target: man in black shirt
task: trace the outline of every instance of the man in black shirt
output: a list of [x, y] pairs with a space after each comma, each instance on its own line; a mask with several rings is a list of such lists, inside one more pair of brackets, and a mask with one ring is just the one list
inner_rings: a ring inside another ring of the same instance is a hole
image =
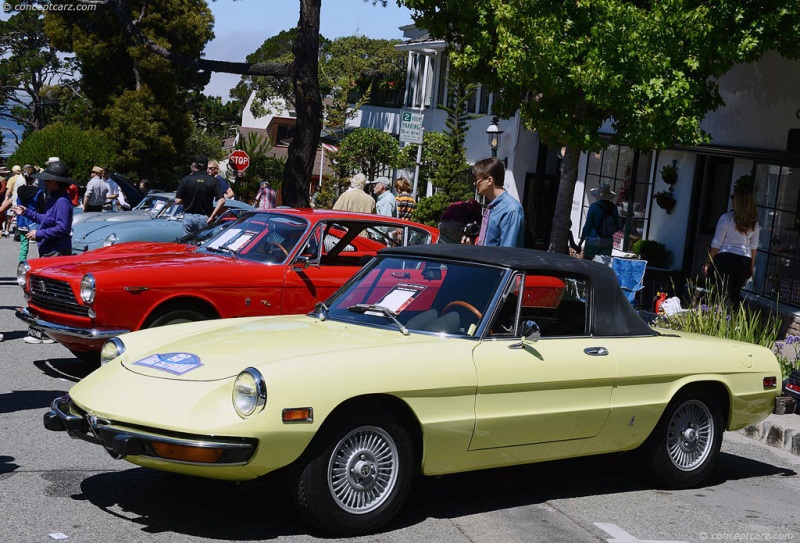
[[[198, 155], [192, 165], [192, 173], [181, 180], [177, 189], [175, 203], [183, 205], [184, 209], [183, 219], [185, 232], [188, 234], [198, 230], [211, 223], [221, 212], [225, 202], [223, 191], [218, 179], [207, 174], [208, 159], [204, 156]], [[213, 202], [216, 197], [216, 206]]]

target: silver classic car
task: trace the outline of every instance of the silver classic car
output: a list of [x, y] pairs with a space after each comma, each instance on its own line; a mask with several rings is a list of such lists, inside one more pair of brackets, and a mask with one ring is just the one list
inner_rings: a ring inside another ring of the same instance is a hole
[[[174, 203], [174, 193], [159, 193], [146, 196], [153, 199], [150, 211], [139, 209], [128, 212], [109, 212], [86, 214], [93, 216], [77, 224], [73, 224], [72, 241], [72, 254], [79, 254], [102, 247], [106, 247], [124, 242], [134, 241], [173, 242], [184, 235], [183, 207]], [[253, 209], [252, 206], [236, 200], [226, 200], [225, 209]]]

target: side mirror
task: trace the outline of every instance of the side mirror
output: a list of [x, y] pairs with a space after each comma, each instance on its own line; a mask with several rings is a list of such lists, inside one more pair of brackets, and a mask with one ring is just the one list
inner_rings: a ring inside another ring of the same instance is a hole
[[540, 340], [541, 336], [540, 328], [536, 322], [531, 320], [525, 320], [522, 327], [523, 328], [522, 333], [524, 340], [532, 342], [537, 342]]
[[311, 257], [304, 255], [296, 256], [293, 261], [291, 266], [293, 271], [300, 271], [309, 268], [311, 265]]
[[537, 323], [531, 320], [527, 320], [522, 323], [522, 337], [519, 342], [509, 345], [509, 349], [522, 349], [529, 342], [533, 343], [538, 342], [541, 337], [540, 329]]

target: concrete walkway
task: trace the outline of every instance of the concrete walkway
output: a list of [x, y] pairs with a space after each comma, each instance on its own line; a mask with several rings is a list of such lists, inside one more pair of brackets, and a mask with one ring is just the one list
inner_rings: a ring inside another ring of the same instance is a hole
[[800, 456], [800, 415], [796, 414], [789, 414], [779, 415], [773, 414], [763, 421], [740, 430], [738, 432], [750, 438], [758, 440], [770, 446], [788, 451], [796, 455]]

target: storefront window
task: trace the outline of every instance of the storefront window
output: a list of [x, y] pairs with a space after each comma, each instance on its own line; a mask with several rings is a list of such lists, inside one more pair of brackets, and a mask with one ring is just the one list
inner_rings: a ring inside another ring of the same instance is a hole
[[[611, 145], [606, 149], [597, 153], [589, 153], [585, 178], [585, 187], [581, 225], [582, 230], [588, 212], [588, 208], [595, 200], [590, 191], [602, 183], [608, 183], [616, 194], [614, 201], [622, 218], [620, 230], [614, 235], [614, 247], [618, 250], [630, 251], [633, 243], [646, 235], [648, 221], [647, 206], [650, 184], [649, 174], [651, 167], [652, 153], [641, 153], [639, 157], [639, 166], [635, 183], [633, 183], [632, 171], [634, 160], [634, 151], [627, 146]], [[633, 201], [629, 216], [632, 221], [627, 244], [625, 244], [625, 231], [629, 213], [629, 199], [632, 195]]]
[[779, 299], [783, 303], [800, 306], [800, 168], [767, 164], [756, 164], [755, 169], [754, 189], [758, 208], [758, 219], [761, 230], [754, 282], [745, 287], [752, 292]]

